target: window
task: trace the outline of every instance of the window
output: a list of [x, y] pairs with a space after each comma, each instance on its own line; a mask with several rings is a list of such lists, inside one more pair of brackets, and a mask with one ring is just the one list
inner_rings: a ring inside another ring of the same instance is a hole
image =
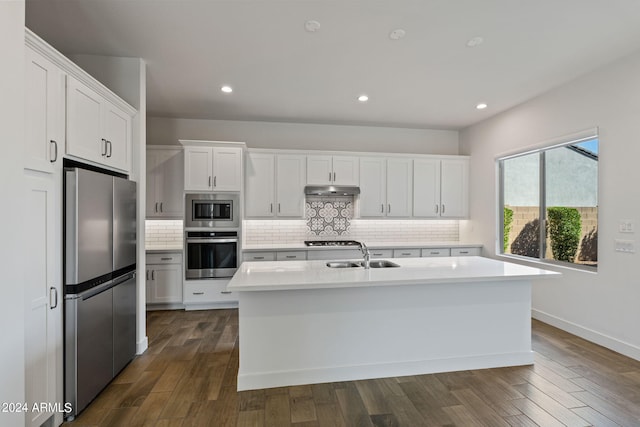
[[499, 183], [500, 204], [499, 208], [501, 243], [500, 253], [542, 260], [546, 262], [568, 264], [593, 271], [597, 266], [598, 202], [598, 136], [592, 132], [587, 136], [576, 138], [547, 147], [498, 159], [500, 176]]

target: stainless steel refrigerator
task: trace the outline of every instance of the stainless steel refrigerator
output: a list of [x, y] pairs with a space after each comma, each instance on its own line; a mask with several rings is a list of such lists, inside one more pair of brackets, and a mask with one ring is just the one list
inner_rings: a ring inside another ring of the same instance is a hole
[[136, 355], [136, 183], [120, 177], [78, 167], [67, 167], [65, 171], [65, 210], [64, 214], [65, 254], [65, 401], [72, 404], [72, 412], [66, 415], [70, 421], [91, 402], [97, 395]]

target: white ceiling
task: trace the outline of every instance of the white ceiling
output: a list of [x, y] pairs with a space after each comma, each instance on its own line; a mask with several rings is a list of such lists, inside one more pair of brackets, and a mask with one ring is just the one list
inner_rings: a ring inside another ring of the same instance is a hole
[[[27, 26], [64, 53], [141, 57], [147, 61], [147, 107], [149, 116], [213, 119], [373, 125], [425, 128], [459, 129], [496, 114], [615, 59], [640, 49], [640, 0], [362, 0], [26, 0]], [[306, 20], [317, 20], [322, 26], [315, 34], [304, 31]], [[402, 40], [391, 40], [388, 33], [399, 27], [407, 32]], [[485, 42], [474, 48], [467, 47], [467, 40], [480, 35]], [[224, 83], [232, 86], [235, 92], [226, 95], [219, 90]], [[369, 103], [359, 103], [356, 98], [363, 93], [370, 95]], [[490, 105], [481, 112], [474, 108], [481, 101]]]

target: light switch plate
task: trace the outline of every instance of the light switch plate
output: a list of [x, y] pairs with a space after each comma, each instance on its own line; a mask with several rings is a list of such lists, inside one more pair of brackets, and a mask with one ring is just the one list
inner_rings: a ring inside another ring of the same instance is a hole
[[635, 253], [635, 241], [631, 240], [629, 240], [615, 239], [615, 251], [619, 252], [630, 253]]
[[622, 233], [634, 233], [634, 223], [630, 220], [619, 220], [619, 232]]

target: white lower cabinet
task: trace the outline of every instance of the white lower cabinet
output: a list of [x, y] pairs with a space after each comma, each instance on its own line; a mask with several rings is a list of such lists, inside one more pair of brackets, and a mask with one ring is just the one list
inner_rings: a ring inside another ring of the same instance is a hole
[[184, 296], [183, 301], [185, 306], [185, 310], [192, 310], [216, 308], [233, 307], [237, 306], [238, 296], [236, 292], [227, 291], [227, 286], [230, 280], [228, 277], [223, 279], [199, 280], [184, 280]]
[[243, 256], [243, 261], [275, 261], [276, 259], [276, 253], [274, 252], [248, 252], [250, 253], [245, 253]]
[[419, 248], [404, 248], [402, 249], [394, 249], [393, 252], [394, 258], [409, 258], [420, 257], [421, 255], [421, 249]]
[[480, 256], [481, 254], [481, 248], [479, 247], [463, 247], [459, 248], [452, 248], [451, 251], [451, 256]]
[[421, 256], [424, 257], [447, 257], [451, 255], [451, 249], [449, 248], [424, 248], [421, 252]]
[[279, 261], [307, 260], [307, 252], [305, 251], [278, 251], [276, 255], [276, 260]]
[[146, 299], [147, 309], [162, 308], [180, 307], [182, 303], [182, 252], [171, 252], [173, 253], [147, 254], [146, 261]]

